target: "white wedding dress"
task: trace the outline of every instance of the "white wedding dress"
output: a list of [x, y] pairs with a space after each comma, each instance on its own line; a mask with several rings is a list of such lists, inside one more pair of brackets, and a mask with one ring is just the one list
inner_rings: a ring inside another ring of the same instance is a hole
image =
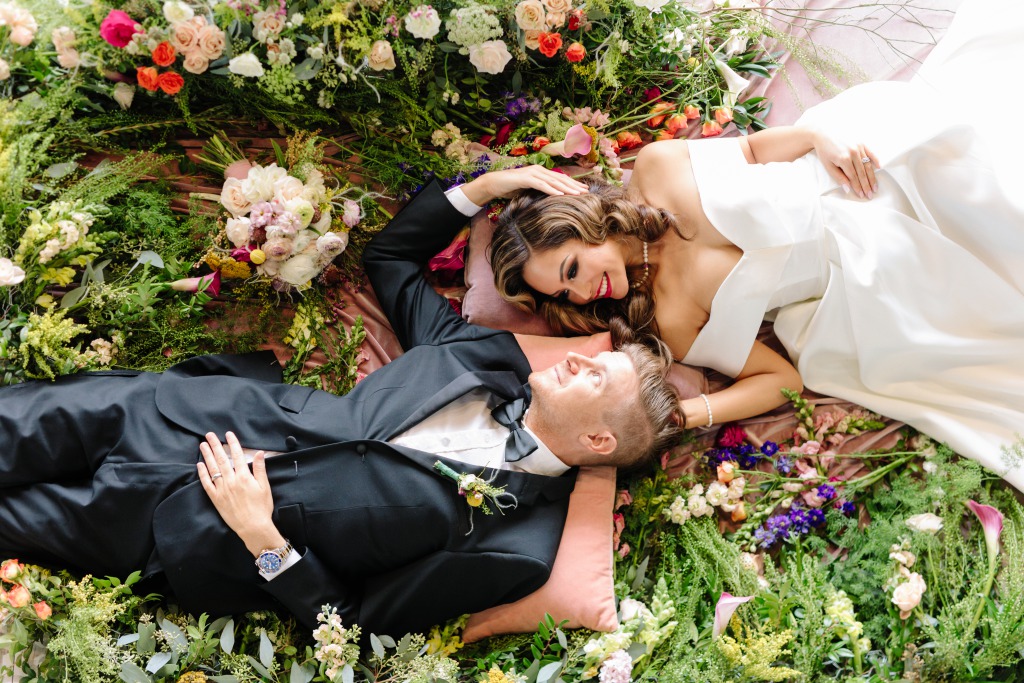
[[861, 85], [811, 109], [797, 123], [817, 126], [844, 140], [864, 143], [880, 157], [879, 190], [870, 201], [846, 193], [831, 180], [814, 153], [791, 163], [747, 164], [734, 139], [692, 142], [689, 153], [705, 213], [722, 234], [744, 252], [716, 294], [709, 318], [683, 362], [736, 375], [744, 364], [766, 313], [809, 389], [856, 403], [908, 424], [976, 460], [1024, 491], [1024, 466], [1003, 450], [1024, 435], [1024, 135], [1015, 124], [1024, 100], [1014, 64], [1024, 43], [1024, 3], [1020, 0], [966, 0], [947, 33], [910, 83], [881, 82]]

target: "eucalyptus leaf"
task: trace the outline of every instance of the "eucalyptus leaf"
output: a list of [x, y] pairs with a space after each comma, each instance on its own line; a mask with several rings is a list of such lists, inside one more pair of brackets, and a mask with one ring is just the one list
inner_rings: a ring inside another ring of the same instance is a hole
[[309, 683], [314, 678], [316, 671], [308, 666], [300, 665], [297, 661], [293, 661], [289, 676], [289, 683]]
[[293, 68], [292, 72], [294, 77], [298, 80], [303, 81], [311, 80], [322, 68], [322, 61], [313, 59], [308, 57]]
[[68, 292], [61, 298], [60, 305], [60, 309], [65, 309], [70, 308], [79, 303], [88, 291], [88, 286], [80, 286]]
[[550, 683], [556, 679], [563, 666], [563, 661], [554, 661], [556, 662], [551, 662], [541, 667], [537, 675], [536, 683]]
[[150, 265], [156, 268], [164, 269], [164, 261], [157, 252], [150, 250], [145, 250], [139, 254], [134, 265], [133, 264], [132, 271], [138, 265]]
[[271, 678], [271, 675], [268, 669], [261, 664], [257, 659], [251, 656], [246, 656], [251, 666], [259, 673], [266, 678]]
[[124, 683], [152, 683], [152, 679], [148, 674], [131, 661], [126, 661], [121, 663], [121, 670], [119, 676]]
[[536, 683], [538, 673], [541, 666], [539, 659], [535, 659], [523, 674], [523, 683]]
[[118, 639], [116, 644], [119, 647], [133, 643], [139, 640], [140, 636], [137, 632], [133, 634], [127, 634], [122, 636]]
[[208, 630], [212, 633], [220, 632], [231, 618], [226, 616], [218, 618], [209, 625]]
[[160, 621], [160, 629], [164, 632], [171, 642], [172, 647], [184, 650], [188, 649], [188, 640], [186, 636], [178, 626], [165, 619]]
[[372, 649], [376, 656], [381, 659], [384, 659], [385, 653], [384, 647], [379, 638], [374, 634], [370, 634], [370, 641]]
[[645, 644], [640, 642], [633, 642], [626, 651], [634, 662], [635, 661], [647, 652], [647, 648]]
[[630, 587], [631, 591], [636, 591], [642, 588], [646, 574], [650, 556], [645, 556], [641, 562], [637, 566], [637, 571], [636, 576]]
[[342, 683], [353, 683], [354, 679], [354, 670], [350, 664], [346, 664], [341, 672]]
[[378, 637], [381, 643], [387, 648], [393, 649], [397, 646], [393, 638], [387, 635], [382, 635]]
[[233, 619], [229, 619], [225, 625], [220, 637], [220, 643], [224, 652], [231, 653], [234, 645], [234, 623]]
[[172, 657], [172, 652], [160, 652], [153, 655], [147, 663], [145, 667], [146, 671], [154, 674], [158, 671], [170, 661]]
[[274, 652], [274, 648], [272, 643], [266, 633], [265, 629], [260, 629], [260, 635], [259, 658], [263, 666], [268, 668], [272, 665]]
[[50, 165], [44, 172], [45, 175], [51, 178], [59, 179], [74, 171], [78, 166], [77, 162], [72, 161]]
[[140, 624], [138, 628], [139, 638], [136, 649], [139, 654], [144, 656], [154, 653], [156, 644], [155, 635], [157, 625], [151, 622], [144, 624]]
[[239, 683], [238, 679], [234, 675], [227, 674], [227, 675], [211, 676], [207, 679], [216, 683]]

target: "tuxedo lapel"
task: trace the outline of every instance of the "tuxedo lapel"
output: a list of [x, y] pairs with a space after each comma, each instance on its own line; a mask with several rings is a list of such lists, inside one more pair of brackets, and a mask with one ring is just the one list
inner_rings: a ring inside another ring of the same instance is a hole
[[514, 372], [506, 371], [489, 371], [479, 372], [467, 371], [457, 377], [432, 396], [423, 402], [392, 432], [385, 438], [392, 439], [440, 410], [456, 399], [477, 388], [481, 388], [491, 391], [506, 400], [524, 395], [523, 385]]

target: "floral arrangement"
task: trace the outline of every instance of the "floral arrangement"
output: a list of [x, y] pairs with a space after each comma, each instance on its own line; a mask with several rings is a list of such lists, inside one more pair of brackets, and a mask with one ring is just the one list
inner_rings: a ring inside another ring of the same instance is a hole
[[12, 77], [12, 64], [19, 55], [17, 49], [29, 47], [35, 39], [39, 27], [36, 19], [30, 11], [15, 2], [7, 1], [0, 3], [0, 82], [7, 81]]

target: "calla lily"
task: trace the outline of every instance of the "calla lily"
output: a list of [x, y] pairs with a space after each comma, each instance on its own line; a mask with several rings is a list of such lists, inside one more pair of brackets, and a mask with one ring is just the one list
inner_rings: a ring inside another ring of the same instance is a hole
[[982, 525], [984, 531], [986, 543], [990, 560], [999, 553], [999, 539], [1003, 526], [1003, 515], [999, 510], [991, 506], [980, 504], [970, 499], [966, 504], [975, 513]]
[[465, 253], [468, 243], [470, 229], [467, 227], [458, 234], [447, 247], [429, 260], [427, 268], [431, 271], [456, 271], [465, 267]]
[[720, 597], [716, 606], [712, 637], [717, 638], [723, 633], [733, 615], [739, 606], [753, 599], [753, 596], [745, 597], [739, 597], [733, 596], [727, 592], [723, 592]]
[[584, 128], [583, 124], [576, 124], [569, 129], [564, 140], [546, 145], [539, 151], [550, 156], [560, 156], [566, 158], [570, 158], [577, 155], [588, 155], [593, 147], [593, 138]]
[[221, 275], [218, 270], [212, 273], [202, 276], [177, 280], [169, 284], [171, 288], [176, 291], [191, 292], [197, 292], [201, 289], [206, 294], [212, 297], [219, 296], [221, 281]]
[[750, 84], [749, 80], [742, 77], [729, 67], [727, 63], [720, 60], [716, 60], [715, 65], [725, 81], [727, 92], [724, 96], [725, 104], [730, 107], [734, 107], [737, 103], [740, 95]]

